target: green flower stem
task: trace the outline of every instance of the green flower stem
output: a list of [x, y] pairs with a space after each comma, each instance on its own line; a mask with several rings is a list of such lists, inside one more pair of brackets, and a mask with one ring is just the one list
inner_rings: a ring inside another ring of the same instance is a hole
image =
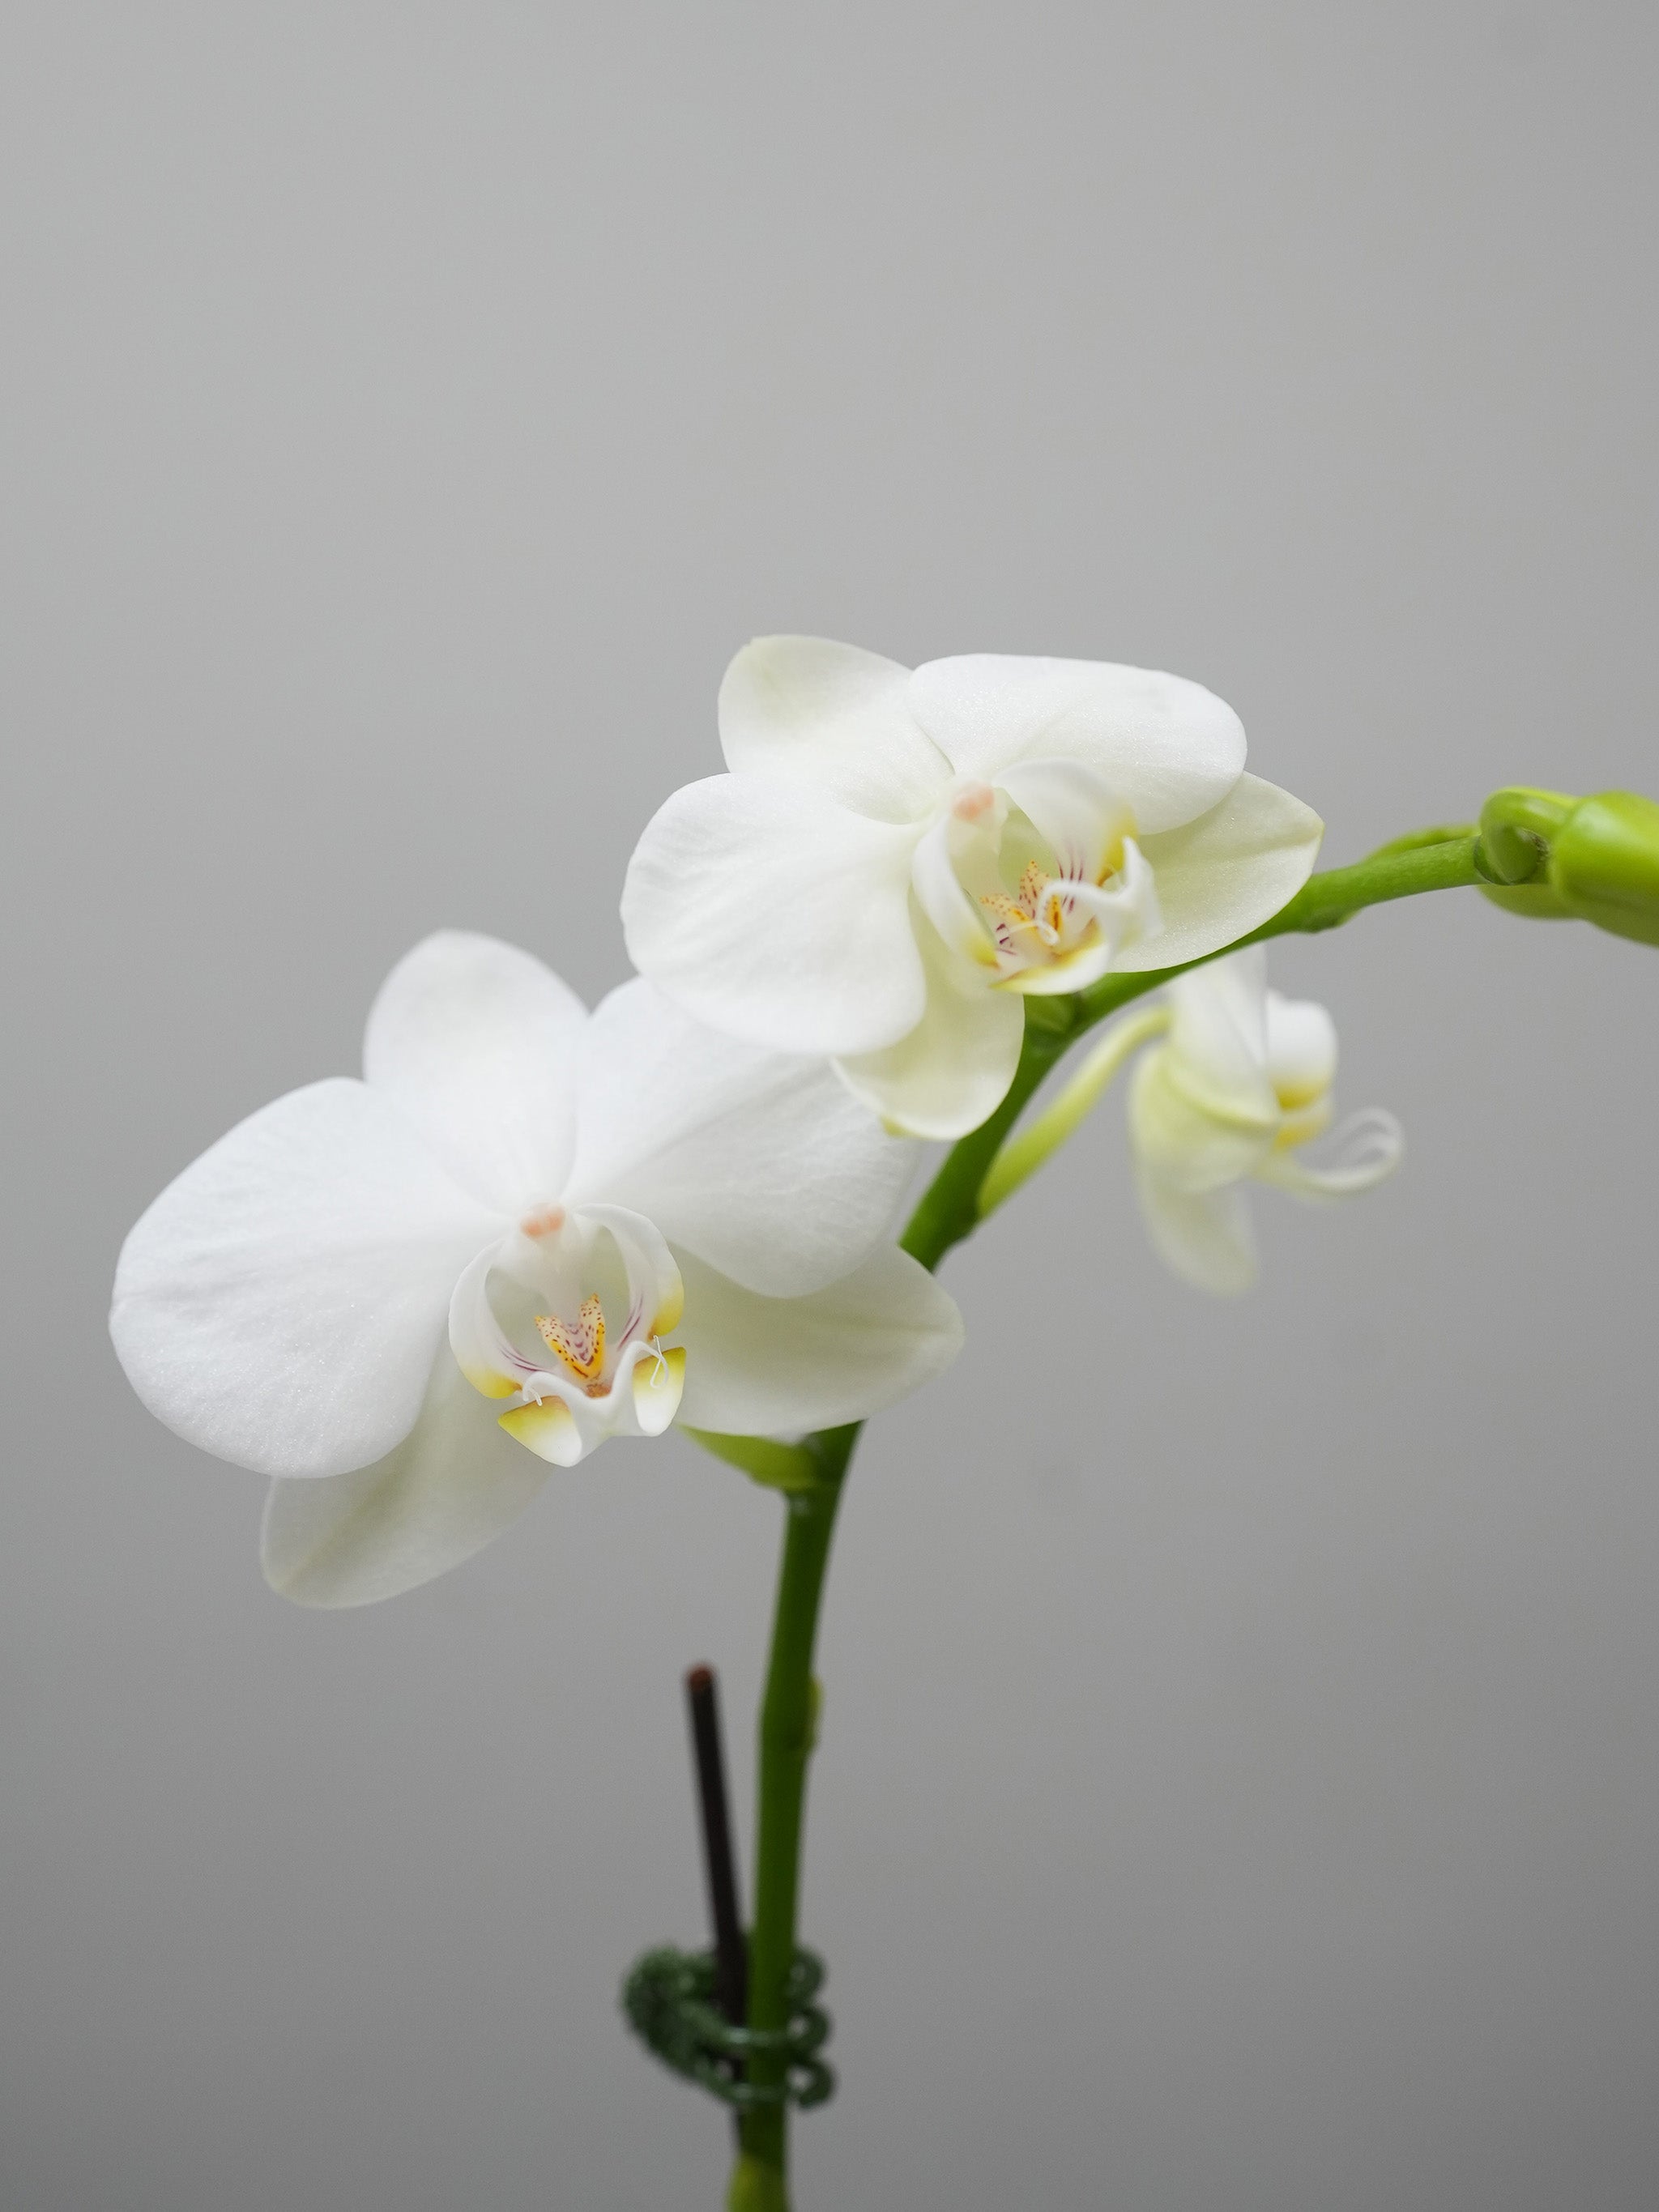
[[[858, 1437], [859, 1424], [821, 1432], [806, 1442], [818, 1468], [812, 1487], [787, 1494], [785, 1533], [768, 1674], [759, 1718], [755, 1907], [750, 1946], [748, 2026], [776, 2031], [788, 2026], [787, 1978], [796, 1949], [799, 1860], [807, 1766], [817, 1731], [812, 1661], [818, 1610], [842, 1484]], [[787, 2112], [781, 2104], [746, 2112], [740, 2129], [740, 2154], [729, 2201], [733, 2212], [787, 2212]], [[750, 2079], [758, 2084], [774, 2084], [783, 2077], [781, 2055], [757, 2054], [750, 2059]]]
[[1003, 1203], [1072, 1135], [1091, 1112], [1110, 1083], [1140, 1045], [1169, 1029], [1170, 1015], [1164, 1007], [1152, 1007], [1130, 1015], [1111, 1026], [1050, 1107], [1003, 1146], [982, 1182], [978, 1198], [978, 1211], [982, 1219]]
[[1029, 1000], [1024, 1045], [1014, 1079], [1003, 1102], [984, 1123], [953, 1146], [918, 1205], [901, 1239], [901, 1247], [932, 1272], [947, 1252], [977, 1224], [980, 1189], [1003, 1142], [1034, 1093], [1081, 1030], [1079, 1000]]
[[[794, 1954], [805, 1779], [817, 1723], [812, 1657], [822, 1591], [842, 1486], [860, 1429], [854, 1425], [806, 1437], [801, 1446], [747, 1450], [743, 1439], [702, 1437], [709, 1449], [774, 1486], [785, 1486], [786, 1527], [769, 1670], [759, 1721], [755, 1908], [749, 1960], [749, 2026], [774, 2030], [787, 2026], [787, 1980]], [[1119, 1007], [1161, 986], [1181, 968], [1107, 977], [1076, 999], [1030, 999], [1022, 1056], [1010, 1091], [988, 1121], [954, 1146], [918, 1205], [901, 1242], [929, 1270], [978, 1225], [982, 1186], [1007, 1137], [1043, 1079], [1080, 1036]], [[1480, 883], [1476, 836], [1427, 834], [1432, 842], [1405, 838], [1354, 866], [1316, 875], [1279, 915], [1242, 942], [1334, 927], [1365, 906], [1421, 892]], [[729, 2212], [788, 2212], [787, 2109], [781, 2106], [751, 2110], [741, 2120], [741, 2149], [728, 2197]], [[781, 2059], [758, 2054], [750, 2061], [757, 2081], [776, 2081]], [[797, 1451], [813, 1462], [816, 1479], [802, 1484]]]
[[1415, 837], [1397, 839], [1359, 863], [1314, 874], [1298, 894], [1265, 924], [1238, 942], [1248, 944], [1295, 932], [1316, 932], [1336, 926], [1365, 907], [1425, 892], [1480, 884], [1486, 879], [1479, 864], [1480, 836], [1469, 830], [1446, 836], [1435, 832], [1433, 842], [1419, 843]]

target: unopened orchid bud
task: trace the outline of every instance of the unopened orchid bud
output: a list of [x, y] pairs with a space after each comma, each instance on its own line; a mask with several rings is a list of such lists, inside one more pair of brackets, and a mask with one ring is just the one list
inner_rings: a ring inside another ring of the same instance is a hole
[[1481, 811], [1480, 860], [1490, 879], [1480, 886], [1487, 897], [1507, 911], [1537, 919], [1584, 919], [1609, 932], [1649, 944], [1659, 944], [1659, 804], [1637, 794], [1615, 791], [1577, 799], [1559, 793], [1515, 787], [1495, 793]]
[[1659, 945], [1659, 803], [1633, 793], [1611, 792], [1586, 798], [1577, 805], [1551, 844], [1549, 884], [1566, 910], [1613, 933], [1650, 945]]
[[1480, 817], [1480, 861], [1489, 879], [1505, 887], [1541, 880], [1553, 841], [1580, 801], [1570, 795], [1523, 787], [1509, 787], [1493, 793], [1484, 805]]

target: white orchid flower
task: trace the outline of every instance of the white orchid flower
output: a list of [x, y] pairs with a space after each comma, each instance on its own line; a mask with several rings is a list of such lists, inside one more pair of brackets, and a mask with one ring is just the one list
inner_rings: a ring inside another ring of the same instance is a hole
[[1357, 1115], [1335, 1133], [1336, 1158], [1318, 1167], [1299, 1157], [1303, 1147], [1331, 1129], [1337, 1056], [1335, 1026], [1325, 1007], [1287, 1000], [1267, 988], [1265, 953], [1258, 945], [1200, 967], [1170, 985], [1168, 1038], [1143, 1054], [1133, 1077], [1127, 1117], [1140, 1196], [1152, 1240], [1172, 1271], [1204, 1289], [1231, 1294], [1249, 1288], [1257, 1271], [1252, 1224], [1244, 1185], [1252, 1178], [1316, 1200], [1370, 1189], [1399, 1165], [1403, 1136], [1395, 1117], [1378, 1108]]
[[306, 1604], [355, 1605], [414, 1587], [472, 1554], [527, 1506], [553, 1465], [571, 1468], [608, 1436], [657, 1437], [676, 1419], [718, 1432], [772, 1434], [844, 1423], [886, 1406], [948, 1364], [961, 1342], [960, 1316], [933, 1279], [887, 1238], [914, 1148], [887, 1135], [822, 1062], [764, 1053], [703, 1029], [641, 979], [615, 990], [591, 1016], [561, 980], [530, 955], [485, 937], [447, 933], [426, 939], [393, 969], [369, 1014], [362, 1081], [334, 1078], [290, 1093], [240, 1123], [169, 1186], [129, 1235], [118, 1268], [111, 1328], [120, 1361], [145, 1405], [179, 1434], [216, 1455], [275, 1477], [264, 1525], [264, 1567], [274, 1588]]
[[635, 964], [704, 1022], [759, 1045], [832, 1055], [847, 1082], [896, 1128], [948, 1139], [976, 1127], [1006, 1093], [1022, 1048], [1024, 994], [1075, 992], [1108, 970], [1171, 966], [1219, 950], [1271, 916], [1306, 880], [1322, 832], [1319, 818], [1291, 795], [1243, 773], [1246, 738], [1232, 708], [1194, 682], [1139, 669], [1082, 661], [978, 655], [935, 660], [913, 672], [870, 652], [814, 638], [759, 639], [735, 657], [720, 690], [720, 732], [729, 773], [683, 787], [657, 812], [634, 855], [623, 897], [623, 922]]

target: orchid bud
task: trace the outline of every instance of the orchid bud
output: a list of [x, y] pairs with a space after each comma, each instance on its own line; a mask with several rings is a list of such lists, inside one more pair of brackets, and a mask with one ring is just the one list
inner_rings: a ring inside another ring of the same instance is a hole
[[1659, 945], [1659, 805], [1638, 794], [1614, 792], [1575, 799], [1562, 794], [1516, 787], [1494, 793], [1481, 811], [1480, 860], [1490, 879], [1481, 886], [1486, 896], [1508, 911], [1539, 919], [1582, 918], [1609, 932]]
[[1576, 807], [1552, 843], [1549, 867], [1550, 884], [1565, 908], [1610, 932], [1650, 945], [1659, 945], [1659, 805], [1638, 794], [1613, 791], [1587, 798]]
[[1580, 801], [1569, 795], [1522, 787], [1510, 787], [1492, 794], [1483, 807], [1480, 818], [1480, 862], [1490, 880], [1505, 886], [1529, 884], [1541, 878], [1553, 839]]

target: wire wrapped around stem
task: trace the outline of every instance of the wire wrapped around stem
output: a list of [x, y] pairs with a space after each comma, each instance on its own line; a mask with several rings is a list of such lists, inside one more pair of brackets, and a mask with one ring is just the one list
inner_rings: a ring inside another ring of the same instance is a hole
[[[830, 2018], [814, 2001], [824, 1978], [822, 1962], [810, 1951], [797, 1949], [788, 1981], [789, 2024], [779, 2031], [757, 2031], [735, 2025], [725, 2018], [715, 2002], [717, 1962], [714, 1952], [687, 1953], [665, 1946], [643, 1954], [627, 1978], [623, 1994], [623, 2010], [637, 2035], [667, 2067], [738, 2112], [793, 2104], [805, 2110], [828, 2101], [836, 2087], [834, 2071], [817, 2054], [830, 2033]], [[759, 2052], [782, 2057], [781, 2079], [757, 2085], [743, 2076], [746, 2060]]]

